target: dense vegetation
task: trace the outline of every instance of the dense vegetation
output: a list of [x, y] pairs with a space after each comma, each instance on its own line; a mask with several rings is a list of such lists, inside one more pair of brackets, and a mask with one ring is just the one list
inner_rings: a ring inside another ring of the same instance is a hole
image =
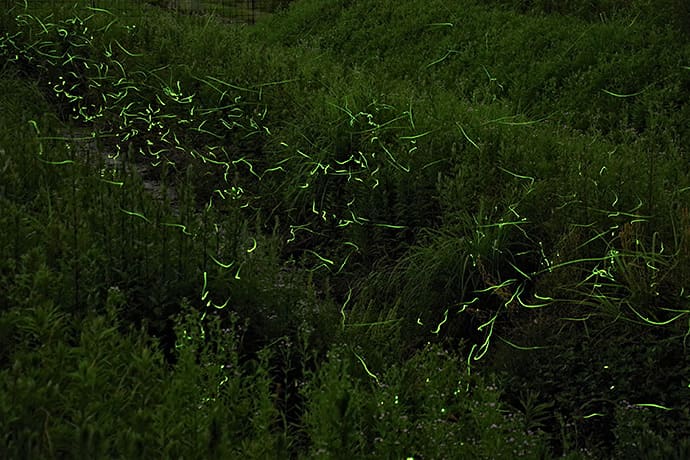
[[105, 10], [84, 5], [14, 6], [0, 17], [0, 458], [590, 458], [657, 459], [690, 457], [690, 362], [686, 348], [690, 317], [690, 60], [690, 10], [681, 0], [522, 1], [297, 0], [249, 27], [211, 15], [182, 15], [151, 4]]

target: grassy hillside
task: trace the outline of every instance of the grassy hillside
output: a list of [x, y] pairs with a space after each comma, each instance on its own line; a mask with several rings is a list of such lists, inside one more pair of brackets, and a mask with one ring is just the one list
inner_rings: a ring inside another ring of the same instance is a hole
[[690, 365], [687, 357], [690, 263], [689, 165], [690, 12], [681, 1], [546, 1], [381, 1], [298, 0], [249, 27], [209, 15], [185, 16], [147, 3], [123, 13], [77, 5], [51, 10], [19, 4], [0, 17], [0, 284], [0, 457], [177, 458], [683, 458], [688, 456]]

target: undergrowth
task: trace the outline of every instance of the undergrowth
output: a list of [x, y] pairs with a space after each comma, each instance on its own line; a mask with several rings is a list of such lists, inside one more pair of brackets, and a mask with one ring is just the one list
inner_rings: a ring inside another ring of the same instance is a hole
[[688, 114], [687, 10], [682, 2], [667, 0], [665, 9], [645, 0], [614, 1], [448, 2], [301, 0], [286, 4], [254, 26], [234, 24], [210, 10], [192, 15], [146, 3], [107, 10], [85, 2], [59, 6], [13, 2], [0, 19], [0, 369], [0, 455], [4, 458], [235, 458], [685, 458], [688, 448], [687, 321], [690, 303], [690, 218], [688, 214]]

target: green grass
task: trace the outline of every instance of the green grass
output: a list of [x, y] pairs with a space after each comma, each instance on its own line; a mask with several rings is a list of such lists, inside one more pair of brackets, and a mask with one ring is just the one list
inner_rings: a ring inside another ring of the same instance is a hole
[[687, 345], [689, 302], [690, 238], [687, 113], [689, 109], [688, 12], [683, 2], [667, 0], [664, 9], [644, 0], [585, 2], [448, 2], [298, 0], [250, 26], [143, 5], [103, 12], [82, 6], [16, 6], [0, 18], [0, 173], [0, 386], [0, 457], [177, 458], [685, 458], [690, 430]]

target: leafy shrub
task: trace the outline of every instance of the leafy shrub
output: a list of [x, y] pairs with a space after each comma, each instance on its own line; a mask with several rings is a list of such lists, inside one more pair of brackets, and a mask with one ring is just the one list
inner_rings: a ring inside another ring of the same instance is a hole
[[306, 397], [305, 429], [311, 442], [310, 455], [315, 458], [405, 458], [540, 458], [545, 453], [541, 435], [537, 433], [525, 433], [517, 416], [502, 412], [497, 389], [476, 376], [468, 377], [465, 367], [457, 356], [443, 351], [439, 346], [428, 346], [402, 365], [392, 365], [378, 377], [369, 369], [361, 356], [347, 347], [335, 347], [329, 353], [327, 360], [304, 390]]

